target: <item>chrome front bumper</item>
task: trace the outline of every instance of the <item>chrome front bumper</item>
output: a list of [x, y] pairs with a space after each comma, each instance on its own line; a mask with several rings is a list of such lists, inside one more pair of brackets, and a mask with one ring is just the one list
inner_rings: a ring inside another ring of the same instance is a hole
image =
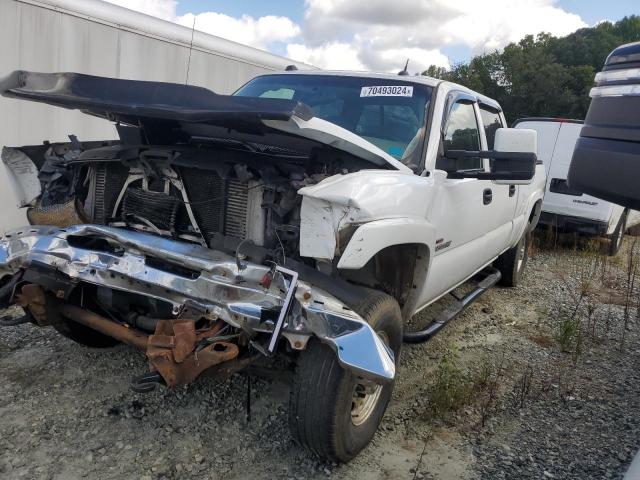
[[[198, 309], [204, 317], [222, 320], [249, 333], [273, 331], [274, 323], [265, 312], [279, 311], [284, 303], [287, 289], [286, 280], [280, 272], [276, 272], [270, 285], [265, 286], [263, 280], [272, 271], [269, 267], [237, 260], [227, 254], [196, 245], [123, 229], [96, 225], [79, 225], [67, 228], [33, 226], [8, 233], [0, 239], [0, 279], [36, 264], [57, 270], [75, 282], [83, 282], [155, 298], [169, 303], [176, 317], [187, 307]], [[298, 281], [292, 307], [281, 332], [294, 349], [302, 350], [311, 336], [315, 336], [333, 348], [341, 365], [358, 375], [379, 382], [390, 382], [396, 377], [393, 354], [364, 320], [334, 297], [308, 283]], [[105, 239], [115, 248], [93, 249], [82, 246], [91, 238]], [[171, 265], [180, 267], [180, 273], [171, 272]]]

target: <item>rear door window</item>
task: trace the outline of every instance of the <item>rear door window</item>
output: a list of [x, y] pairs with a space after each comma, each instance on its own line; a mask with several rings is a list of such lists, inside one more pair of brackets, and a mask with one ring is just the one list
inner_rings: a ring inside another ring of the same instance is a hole
[[498, 111], [492, 110], [483, 105], [480, 105], [480, 109], [481, 117], [486, 137], [488, 150], [493, 150], [494, 148], [495, 135], [498, 128], [504, 127], [502, 120]]

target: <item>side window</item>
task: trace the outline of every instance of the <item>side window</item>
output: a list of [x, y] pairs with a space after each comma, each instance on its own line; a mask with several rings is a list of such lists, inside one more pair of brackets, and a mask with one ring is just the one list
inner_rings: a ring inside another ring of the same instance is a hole
[[480, 107], [481, 117], [485, 132], [487, 142], [487, 146], [488, 150], [492, 150], [494, 147], [495, 134], [497, 129], [504, 126], [500, 117], [499, 112], [490, 110], [486, 107], [481, 105]]
[[[473, 104], [467, 103], [456, 102], [453, 106], [446, 121], [446, 128], [444, 136], [444, 150], [459, 150], [476, 151], [480, 150], [480, 140], [479, 129], [475, 113]], [[479, 169], [483, 168], [482, 160], [478, 157], [457, 160], [453, 160], [440, 157], [436, 163], [436, 168], [449, 171]]]

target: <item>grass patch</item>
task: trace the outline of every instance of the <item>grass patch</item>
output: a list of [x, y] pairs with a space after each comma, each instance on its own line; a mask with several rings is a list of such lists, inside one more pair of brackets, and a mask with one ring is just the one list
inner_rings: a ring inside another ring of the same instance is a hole
[[580, 336], [580, 321], [574, 318], [564, 318], [560, 324], [558, 333], [557, 340], [560, 345], [561, 351], [569, 353], [574, 352]]
[[441, 360], [436, 369], [434, 376], [434, 382], [430, 388], [429, 393], [430, 401], [428, 415], [444, 417], [472, 403], [479, 416], [479, 423], [483, 428], [487, 419], [493, 413], [498, 397], [498, 390], [501, 383], [503, 357], [499, 367], [487, 359], [479, 362], [479, 368], [470, 371], [461, 369], [457, 362], [457, 356], [449, 351]]
[[440, 415], [457, 410], [464, 405], [469, 403], [473, 391], [472, 387], [473, 385], [468, 374], [461, 369], [457, 364], [457, 358], [455, 354], [451, 353], [447, 353], [443, 357], [437, 367], [434, 376], [434, 383], [431, 388], [430, 392], [430, 413], [433, 415]]

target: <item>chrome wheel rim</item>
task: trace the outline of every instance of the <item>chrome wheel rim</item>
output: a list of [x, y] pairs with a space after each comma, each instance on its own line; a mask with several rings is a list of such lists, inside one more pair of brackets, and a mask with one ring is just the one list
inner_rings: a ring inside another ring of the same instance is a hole
[[[351, 421], [354, 426], [359, 426], [365, 423], [371, 416], [375, 409], [382, 394], [383, 386], [369, 381], [358, 379], [355, 383], [352, 396], [351, 411]], [[389, 344], [387, 335], [383, 332], [377, 332], [382, 341], [387, 345]]]

